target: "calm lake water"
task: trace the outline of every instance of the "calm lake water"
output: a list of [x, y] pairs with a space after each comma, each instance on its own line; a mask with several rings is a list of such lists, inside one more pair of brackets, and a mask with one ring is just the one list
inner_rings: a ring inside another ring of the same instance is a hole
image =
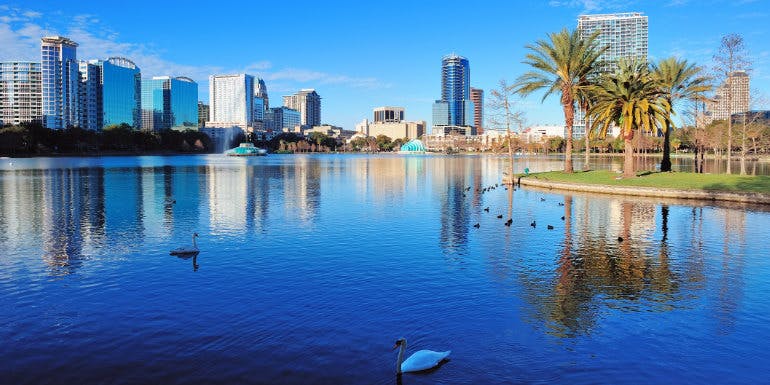
[[[28, 159], [0, 159], [0, 383], [17, 384], [395, 384], [396, 351], [390, 350], [398, 337], [408, 338], [407, 355], [419, 349], [452, 350], [451, 360], [430, 373], [403, 375], [402, 384], [608, 383], [745, 384], [767, 383], [770, 358], [770, 259], [766, 243], [770, 237], [770, 214], [767, 207], [721, 206], [691, 202], [589, 195], [530, 189], [476, 191], [500, 183], [505, 158], [466, 156], [273, 155], [247, 159], [207, 156]], [[169, 250], [189, 242], [196, 231], [201, 254], [193, 260], [169, 256]], [[533, 171], [551, 167], [552, 158], [516, 163]]]

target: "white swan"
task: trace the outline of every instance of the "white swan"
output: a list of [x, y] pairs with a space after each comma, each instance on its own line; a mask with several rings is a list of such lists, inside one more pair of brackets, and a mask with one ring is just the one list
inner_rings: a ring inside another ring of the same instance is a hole
[[170, 251], [170, 255], [181, 256], [185, 256], [189, 257], [190, 256], [197, 255], [199, 252], [196, 241], [196, 237], [198, 237], [197, 233], [192, 234], [192, 242], [193, 242], [192, 246], [184, 246], [174, 249]]
[[437, 366], [440, 362], [448, 357], [451, 351], [439, 352], [428, 350], [421, 350], [414, 353], [403, 362], [403, 358], [407, 344], [406, 338], [400, 338], [396, 343], [393, 349], [400, 346], [397, 362], [397, 373], [399, 374], [403, 372], [414, 372], [426, 370]]

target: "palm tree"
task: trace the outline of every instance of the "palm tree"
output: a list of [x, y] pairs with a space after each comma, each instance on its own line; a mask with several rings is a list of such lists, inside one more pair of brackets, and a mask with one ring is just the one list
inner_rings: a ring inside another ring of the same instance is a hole
[[661, 172], [666, 172], [671, 171], [670, 146], [670, 140], [671, 130], [675, 128], [672, 123], [670, 114], [675, 114], [673, 107], [674, 103], [680, 100], [703, 100], [703, 93], [710, 91], [712, 87], [709, 83], [710, 79], [701, 75], [701, 68], [689, 63], [684, 59], [680, 60], [674, 57], [670, 57], [661, 60], [656, 64], [652, 64], [652, 75], [657, 82], [663, 96], [671, 107], [671, 110], [666, 120], [666, 128], [664, 132], [663, 151], [663, 157], [660, 168]]
[[566, 28], [559, 32], [548, 34], [548, 40], [539, 40], [533, 45], [525, 46], [530, 51], [523, 63], [531, 66], [533, 70], [521, 75], [515, 83], [515, 91], [522, 96], [526, 96], [538, 90], [545, 90], [543, 101], [550, 95], [554, 93], [560, 93], [560, 100], [564, 114], [566, 127], [565, 172], [569, 173], [573, 172], [571, 155], [573, 143], [572, 135], [575, 111], [575, 104], [578, 94], [582, 88], [586, 87], [585, 80], [590, 78], [597, 70], [597, 64], [600, 56], [608, 47], [598, 48], [597, 38], [599, 31], [585, 38], [581, 38], [579, 31], [575, 30], [570, 32]]
[[595, 98], [593, 106], [589, 109], [587, 116], [598, 124], [597, 130], [601, 136], [606, 136], [607, 131], [612, 124], [619, 126], [624, 142], [624, 156], [623, 177], [630, 178], [635, 176], [633, 152], [633, 139], [635, 131], [641, 130], [652, 132], [665, 125], [668, 118], [669, 103], [661, 93], [655, 80], [651, 75], [649, 68], [646, 63], [622, 60], [618, 64], [617, 70], [613, 73], [603, 75], [599, 84], [591, 88]]

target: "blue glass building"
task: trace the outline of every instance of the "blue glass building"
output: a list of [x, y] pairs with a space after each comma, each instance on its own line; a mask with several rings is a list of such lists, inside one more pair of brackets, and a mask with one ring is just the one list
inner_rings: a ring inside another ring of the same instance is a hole
[[62, 129], [78, 124], [78, 88], [79, 84], [78, 65], [76, 55], [77, 43], [65, 37], [58, 36], [42, 37], [41, 42], [42, 102], [43, 125], [50, 129]]
[[433, 108], [434, 129], [454, 130], [460, 131], [466, 135], [475, 133], [473, 129], [474, 119], [474, 106], [470, 96], [470, 71], [468, 59], [452, 54], [442, 57], [441, 99], [435, 102]]
[[141, 97], [142, 113], [142, 128], [146, 130], [159, 131], [172, 129], [177, 130], [195, 130], [198, 126], [198, 84], [188, 77], [180, 77], [172, 78], [168, 76], [162, 76], [142, 80], [142, 93]]
[[97, 61], [97, 65], [101, 65], [103, 127], [126, 123], [136, 129], [141, 128], [141, 78], [140, 69], [129, 59], [118, 57], [112, 57], [105, 61]]

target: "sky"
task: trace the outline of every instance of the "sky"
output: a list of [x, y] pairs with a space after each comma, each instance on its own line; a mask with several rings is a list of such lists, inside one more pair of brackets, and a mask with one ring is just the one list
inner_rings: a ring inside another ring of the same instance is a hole
[[[40, 37], [50, 35], [64, 35], [79, 43], [78, 58], [84, 60], [123, 56], [137, 63], [143, 76], [188, 76], [199, 83], [199, 99], [207, 103], [209, 74], [247, 73], [265, 79], [272, 107], [280, 105], [282, 96], [313, 87], [322, 97], [322, 122], [351, 129], [364, 118], [372, 119], [372, 109], [381, 106], [402, 106], [408, 120], [425, 120], [430, 126], [433, 101], [440, 98], [441, 57], [454, 52], [469, 59], [471, 85], [489, 92], [503, 79], [512, 82], [529, 68], [521, 62], [527, 53], [525, 46], [564, 28], [575, 29], [578, 15], [623, 12], [641, 12], [649, 17], [649, 60], [675, 56], [711, 69], [722, 36], [729, 33], [742, 34], [752, 63], [751, 86], [753, 95], [770, 95], [770, 0], [624, 0], [464, 1], [444, 0], [371, 2], [367, 1], [232, 1], [199, 5], [193, 2], [133, 0], [129, 2], [104, 0], [0, 2], [0, 60], [40, 60]], [[542, 93], [517, 101], [515, 108], [524, 112], [527, 124], [563, 124], [563, 116], [557, 96], [542, 101]]]

